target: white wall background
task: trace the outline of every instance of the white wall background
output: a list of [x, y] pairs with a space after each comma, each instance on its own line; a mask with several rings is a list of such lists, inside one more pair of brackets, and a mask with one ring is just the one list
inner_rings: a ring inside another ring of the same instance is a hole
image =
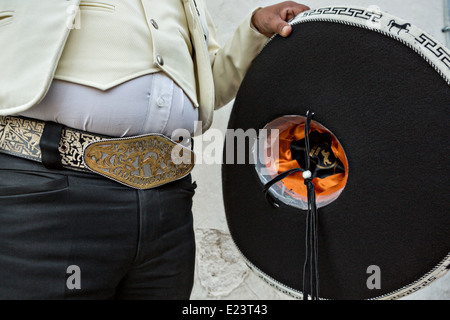
[[[200, 164], [194, 169], [193, 176], [198, 184], [197, 194], [194, 199], [194, 214], [197, 242], [197, 257], [196, 280], [191, 298], [195, 300], [216, 299], [263, 300], [286, 299], [290, 298], [272, 288], [250, 271], [242, 260], [233, 244], [227, 227], [221, 189], [221, 166], [216, 164], [212, 165]], [[304, 0], [302, 3], [312, 8], [334, 5], [354, 5], [367, 7], [371, 5], [376, 5], [382, 10], [411, 22], [432, 35], [439, 41], [445, 44], [445, 37], [441, 30], [444, 25], [444, 0], [352, 0], [348, 1], [338, 0]], [[215, 21], [220, 43], [224, 43], [232, 33], [242, 19], [256, 7], [270, 5], [281, 1], [257, 0], [206, 0], [209, 10]], [[405, 299], [414, 299], [450, 300], [450, 273], [429, 286]], [[215, 113], [213, 128], [224, 132], [227, 128], [228, 120], [232, 107], [232, 103]], [[203, 151], [197, 148], [196, 152]]]

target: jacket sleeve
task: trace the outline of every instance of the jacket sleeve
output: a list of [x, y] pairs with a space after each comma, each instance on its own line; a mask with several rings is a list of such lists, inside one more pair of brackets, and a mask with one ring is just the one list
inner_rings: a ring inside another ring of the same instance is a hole
[[262, 49], [268, 40], [268, 38], [260, 33], [251, 26], [251, 17], [255, 11], [248, 15], [238, 27], [233, 35], [226, 43], [223, 47], [220, 47], [217, 41], [216, 32], [214, 24], [210, 14], [206, 11], [209, 32], [208, 47], [214, 81], [215, 95], [215, 109], [222, 107], [234, 99], [245, 75], [252, 62]]

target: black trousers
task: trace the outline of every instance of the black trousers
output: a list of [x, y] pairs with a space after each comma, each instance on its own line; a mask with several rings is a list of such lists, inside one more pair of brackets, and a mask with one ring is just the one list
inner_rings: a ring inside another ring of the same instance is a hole
[[189, 299], [193, 283], [195, 252], [192, 211], [192, 200], [196, 187], [190, 176], [158, 188], [144, 191], [132, 189], [97, 175], [66, 170], [48, 170], [38, 163], [0, 153], [0, 299], [155, 299], [159, 300], [176, 299]]

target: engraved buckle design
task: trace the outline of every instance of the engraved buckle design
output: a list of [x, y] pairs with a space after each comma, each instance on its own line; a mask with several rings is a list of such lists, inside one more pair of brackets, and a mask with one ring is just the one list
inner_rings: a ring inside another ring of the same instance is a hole
[[157, 134], [150, 134], [141, 136], [115, 139], [109, 139], [92, 142], [85, 147], [83, 154], [83, 159], [86, 166], [89, 170], [120, 183], [136, 189], [151, 189], [180, 179], [186, 176], [193, 170], [195, 163], [195, 156], [194, 152], [180, 144], [173, 141], [165, 136]]

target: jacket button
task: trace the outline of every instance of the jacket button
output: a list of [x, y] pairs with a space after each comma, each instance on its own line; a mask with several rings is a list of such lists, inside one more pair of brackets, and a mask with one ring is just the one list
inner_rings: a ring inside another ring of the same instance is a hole
[[151, 19], [150, 22], [155, 29], [158, 29], [159, 27], [157, 23], [154, 19]]
[[158, 108], [159, 107], [161, 108], [165, 106], [165, 99], [163, 98], [159, 98], [157, 101]]
[[156, 58], [157, 63], [162, 66], [164, 65], [164, 61], [162, 56], [161, 55], [157, 55]]

